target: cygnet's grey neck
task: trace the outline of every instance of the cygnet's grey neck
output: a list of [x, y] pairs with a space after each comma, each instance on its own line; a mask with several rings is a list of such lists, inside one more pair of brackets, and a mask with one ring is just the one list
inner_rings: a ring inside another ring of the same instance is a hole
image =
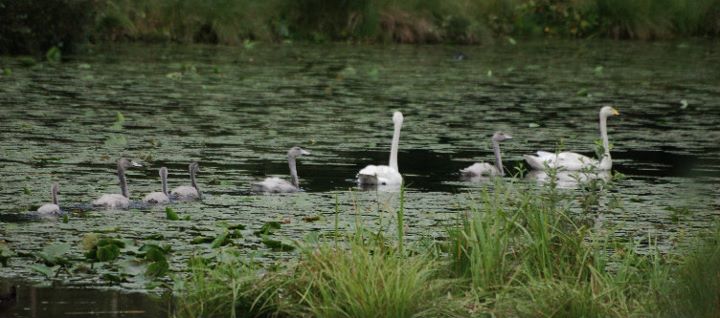
[[161, 171], [161, 178], [162, 190], [163, 194], [168, 195], [167, 177], [167, 173], [162, 173]]
[[298, 188], [299, 190], [299, 179], [297, 173], [296, 163], [296, 159], [294, 156], [290, 155], [288, 157], [288, 163], [290, 171], [291, 177], [291, 181], [294, 187]]
[[51, 189], [52, 201], [52, 203], [59, 206], [59, 202], [57, 193], [58, 191], [58, 187], [54, 185], [53, 185]]
[[492, 140], [493, 149], [495, 157], [495, 165], [499, 172], [501, 176], [504, 176], [504, 168], [503, 168], [501, 156], [499, 142], [495, 140]]
[[195, 172], [196, 174], [196, 170], [195, 168], [191, 166], [190, 169], [191, 186], [196, 189], [198, 196], [198, 198], [202, 198], [202, 194], [198, 186], [196, 181], [196, 177]]
[[129, 192], [127, 184], [127, 182], [125, 174], [125, 170], [122, 164], [118, 163], [117, 173], [118, 175], [119, 183], [120, 181], [121, 192], [124, 197], [129, 198]]

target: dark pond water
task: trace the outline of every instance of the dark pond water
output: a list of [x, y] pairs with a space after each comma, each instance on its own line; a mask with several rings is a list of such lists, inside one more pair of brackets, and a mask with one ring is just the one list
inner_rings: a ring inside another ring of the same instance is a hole
[[[49, 280], [29, 266], [38, 264], [35, 254], [53, 242], [70, 244], [69, 258], [83, 259], [81, 242], [88, 232], [124, 239], [130, 250], [148, 242], [172, 245], [171, 270], [181, 273], [189, 256], [214, 253], [207, 244], [188, 244], [196, 236], [216, 237], [227, 225], [244, 224], [243, 238], [233, 239], [234, 246], [261, 259], [292, 257], [292, 253], [271, 252], [252, 233], [268, 221], [284, 221], [279, 237], [298, 240], [309, 233], [334, 230], [334, 211], [339, 210], [342, 229], [354, 227], [358, 215], [369, 224], [389, 223], [398, 193], [363, 192], [354, 190], [354, 175], [367, 164], [386, 163], [392, 130], [391, 111], [400, 110], [406, 115], [400, 142], [399, 165], [407, 183], [406, 214], [410, 237], [442, 237], [446, 225], [467, 205], [471, 195], [488, 184], [459, 181], [458, 170], [480, 160], [493, 160], [489, 138], [496, 129], [511, 133], [515, 139], [502, 144], [507, 167], [522, 165], [522, 155], [542, 149], [552, 151], [561, 141], [565, 149], [591, 154], [597, 137], [597, 112], [602, 105], [614, 105], [622, 115], [608, 120], [615, 170], [626, 175], [612, 193], [620, 205], [597, 216], [623, 236], [636, 237], [657, 236], [663, 246], [712, 224], [720, 214], [720, 45], [702, 42], [652, 43], [590, 41], [586, 42], [558, 42], [552, 41], [478, 47], [418, 46], [356, 46], [258, 45], [253, 49], [197, 46], [127, 46], [97, 49], [94, 53], [71, 57], [59, 65], [41, 64], [27, 68], [18, 58], [2, 58], [0, 65], [13, 71], [0, 77], [0, 241], [15, 254], [0, 271], [0, 278], [21, 279], [31, 285]], [[186, 168], [191, 159], [200, 162], [199, 184], [207, 195], [204, 201], [173, 206], [183, 220], [167, 221], [163, 210], [142, 208], [120, 211], [87, 210], [87, 204], [103, 193], [119, 193], [113, 163], [121, 155], [141, 161], [147, 167], [128, 171], [131, 196], [138, 201], [145, 193], [159, 190], [157, 167], [169, 167], [171, 187], [188, 183]], [[84, 293], [99, 311], [134, 310], [123, 305], [130, 291], [159, 291], [131, 274], [122, 284], [101, 279], [102, 273], [119, 274], [124, 269], [110, 267], [88, 274], [58, 275], [67, 286], [114, 288], [125, 292]], [[298, 169], [305, 192], [291, 195], [249, 195], [250, 184], [268, 175], [287, 176], [286, 150], [296, 144], [313, 152], [300, 160]], [[82, 290], [22, 288], [14, 316], [31, 316], [30, 304], [67, 302]], [[49, 200], [50, 183], [59, 182], [61, 205], [73, 211], [67, 223], [29, 221], [23, 215]], [[459, 49], [470, 58], [460, 62], [451, 58]], [[302, 220], [308, 216], [321, 216], [316, 222]], [[121, 262], [133, 257], [123, 254]], [[64, 315], [60, 308], [53, 316]]]

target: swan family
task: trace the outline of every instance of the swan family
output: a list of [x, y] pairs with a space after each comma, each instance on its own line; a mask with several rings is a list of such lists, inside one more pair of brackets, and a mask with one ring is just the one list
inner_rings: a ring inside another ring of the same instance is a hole
[[[599, 113], [600, 135], [602, 140], [603, 152], [600, 161], [574, 152], [565, 152], [553, 153], [539, 150], [535, 155], [525, 155], [524, 159], [534, 171], [530, 175], [537, 175], [541, 178], [545, 171], [555, 168], [560, 174], [576, 171], [592, 170], [603, 176], [607, 175], [612, 166], [612, 160], [610, 154], [610, 146], [607, 133], [607, 117], [620, 115], [617, 110], [609, 106], [603, 106]], [[388, 165], [369, 165], [359, 171], [356, 176], [357, 184], [362, 187], [372, 186], [380, 188], [387, 187], [399, 187], [403, 181], [398, 164], [398, 154], [401, 130], [404, 118], [401, 112], [395, 111], [392, 118], [394, 127]], [[188, 167], [190, 185], [179, 186], [169, 191], [167, 182], [168, 168], [162, 167], [158, 170], [161, 182], [161, 192], [152, 192], [143, 197], [142, 202], [147, 205], [160, 205], [178, 201], [202, 200], [202, 194], [196, 180], [196, 174], [201, 170], [198, 162], [191, 162]], [[302, 191], [297, 171], [296, 159], [312, 153], [295, 145], [287, 153], [290, 181], [276, 177], [270, 177], [251, 185], [251, 191], [257, 193], [290, 193]], [[140, 163], [121, 157], [117, 162], [117, 176], [120, 187], [120, 193], [104, 194], [92, 202], [92, 207], [108, 209], [127, 209], [131, 203], [127, 179], [125, 173], [127, 169], [142, 167]], [[491, 177], [501, 177], [505, 175], [501, 154], [500, 143], [512, 139], [511, 135], [498, 131], [493, 134], [491, 141], [495, 160], [494, 164], [480, 162], [460, 170], [461, 178], [468, 179]], [[36, 210], [43, 217], [58, 216], [62, 214], [58, 199], [59, 185], [55, 182], [51, 187], [52, 203], [44, 204]]]

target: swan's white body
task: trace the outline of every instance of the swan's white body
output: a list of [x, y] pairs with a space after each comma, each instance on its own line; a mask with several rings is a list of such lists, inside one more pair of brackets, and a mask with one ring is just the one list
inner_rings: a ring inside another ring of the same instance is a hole
[[125, 173], [125, 169], [133, 167], [141, 167], [142, 165], [124, 158], [118, 159], [117, 169], [117, 173], [120, 184], [122, 194], [104, 194], [99, 198], [92, 202], [92, 206], [108, 209], [127, 209], [130, 203], [129, 194]]
[[127, 209], [130, 202], [128, 198], [120, 194], [103, 194], [101, 197], [93, 201], [92, 205], [96, 207], [102, 207], [108, 209]]
[[299, 147], [295, 146], [290, 149], [287, 154], [288, 160], [288, 164], [292, 182], [276, 177], [269, 177], [262, 181], [252, 184], [251, 189], [252, 192], [272, 193], [291, 193], [301, 191], [299, 183], [299, 178], [297, 174], [296, 158], [306, 155], [310, 155], [311, 153]]
[[505, 140], [511, 139], [513, 137], [502, 132], [495, 132], [491, 138], [493, 150], [495, 157], [495, 165], [483, 162], [474, 164], [464, 169], [460, 170], [463, 178], [471, 180], [482, 177], [487, 177], [504, 176], [504, 172], [502, 162], [499, 143]]
[[380, 165], [369, 165], [359, 171], [357, 175], [357, 182], [361, 185], [399, 185], [402, 183], [403, 179], [397, 169], [390, 166]]
[[391, 145], [389, 165], [369, 165], [359, 171], [356, 177], [357, 181], [360, 186], [394, 186], [402, 184], [403, 179], [399, 171], [397, 158], [399, 145], [400, 132], [404, 118], [401, 112], [396, 112], [393, 114], [394, 132]]
[[169, 203], [170, 202], [169, 198], [167, 194], [167, 168], [163, 167], [159, 169], [159, 174], [161, 178], [162, 192], [152, 192], [146, 195], [142, 200], [145, 204], [156, 204], [156, 205]]
[[574, 171], [587, 169], [602, 170], [610, 170], [612, 167], [612, 162], [609, 150], [609, 143], [607, 133], [607, 126], [606, 121], [609, 116], [619, 115], [618, 111], [609, 106], [601, 107], [599, 115], [600, 129], [601, 138], [603, 143], [604, 151], [603, 157], [600, 161], [574, 152], [566, 152], [554, 153], [543, 151], [538, 151], [536, 155], [525, 155], [524, 158], [531, 168], [536, 170], [555, 169], [570, 171]]
[[196, 174], [199, 170], [199, 164], [196, 162], [192, 162], [188, 167], [189, 174], [191, 181], [191, 186], [179, 186], [170, 191], [170, 197], [175, 200], [182, 201], [191, 201], [201, 199], [202, 195], [198, 188], [196, 181]]
[[524, 157], [527, 163], [535, 170], [542, 170], [546, 169], [545, 165], [547, 162], [547, 167], [551, 169], [560, 169], [570, 171], [574, 171], [586, 169], [609, 170], [611, 169], [612, 165], [609, 155], [603, 156], [603, 160], [599, 161], [593, 158], [572, 152], [566, 152], [554, 153], [543, 151], [538, 151], [535, 156], [529, 155], [525, 155]]

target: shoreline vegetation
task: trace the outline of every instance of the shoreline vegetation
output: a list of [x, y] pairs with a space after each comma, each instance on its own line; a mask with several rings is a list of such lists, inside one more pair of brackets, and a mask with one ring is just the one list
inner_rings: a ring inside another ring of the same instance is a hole
[[470, 195], [475, 199], [460, 215], [455, 225], [447, 226], [445, 239], [423, 239], [405, 243], [403, 220], [403, 195], [401, 191], [397, 211], [387, 211], [394, 218], [373, 230], [359, 223], [349, 232], [333, 233], [312, 237], [296, 243], [299, 252], [297, 259], [270, 264], [260, 263], [230, 247], [211, 257], [196, 256], [189, 261], [187, 274], [176, 277], [174, 291], [177, 298], [174, 317], [716, 317], [720, 309], [720, 228], [716, 227], [705, 234], [672, 242], [671, 249], [662, 251], [656, 237], [645, 233], [645, 239], [620, 238], [596, 220], [597, 215], [612, 209], [612, 204], [602, 202], [612, 196], [612, 181], [593, 180], [584, 185], [583, 190], [570, 192], [558, 189], [553, 181], [541, 187], [498, 180], [487, 190]]
[[486, 44], [501, 41], [515, 42], [514, 37], [599, 38], [651, 40], [684, 37], [717, 37], [720, 33], [720, 0], [427, 0], [367, 0], [345, 1], [307, 0], [154, 0], [83, 0], [15, 1], [0, 0], [0, 20], [3, 24], [0, 34], [0, 54], [43, 54], [53, 46], [70, 53], [87, 43], [128, 42], [163, 43], [204, 43], [228, 45], [248, 45], [254, 41], [273, 42], [305, 41], [315, 43], [338, 41], [365, 43], [413, 43]]

